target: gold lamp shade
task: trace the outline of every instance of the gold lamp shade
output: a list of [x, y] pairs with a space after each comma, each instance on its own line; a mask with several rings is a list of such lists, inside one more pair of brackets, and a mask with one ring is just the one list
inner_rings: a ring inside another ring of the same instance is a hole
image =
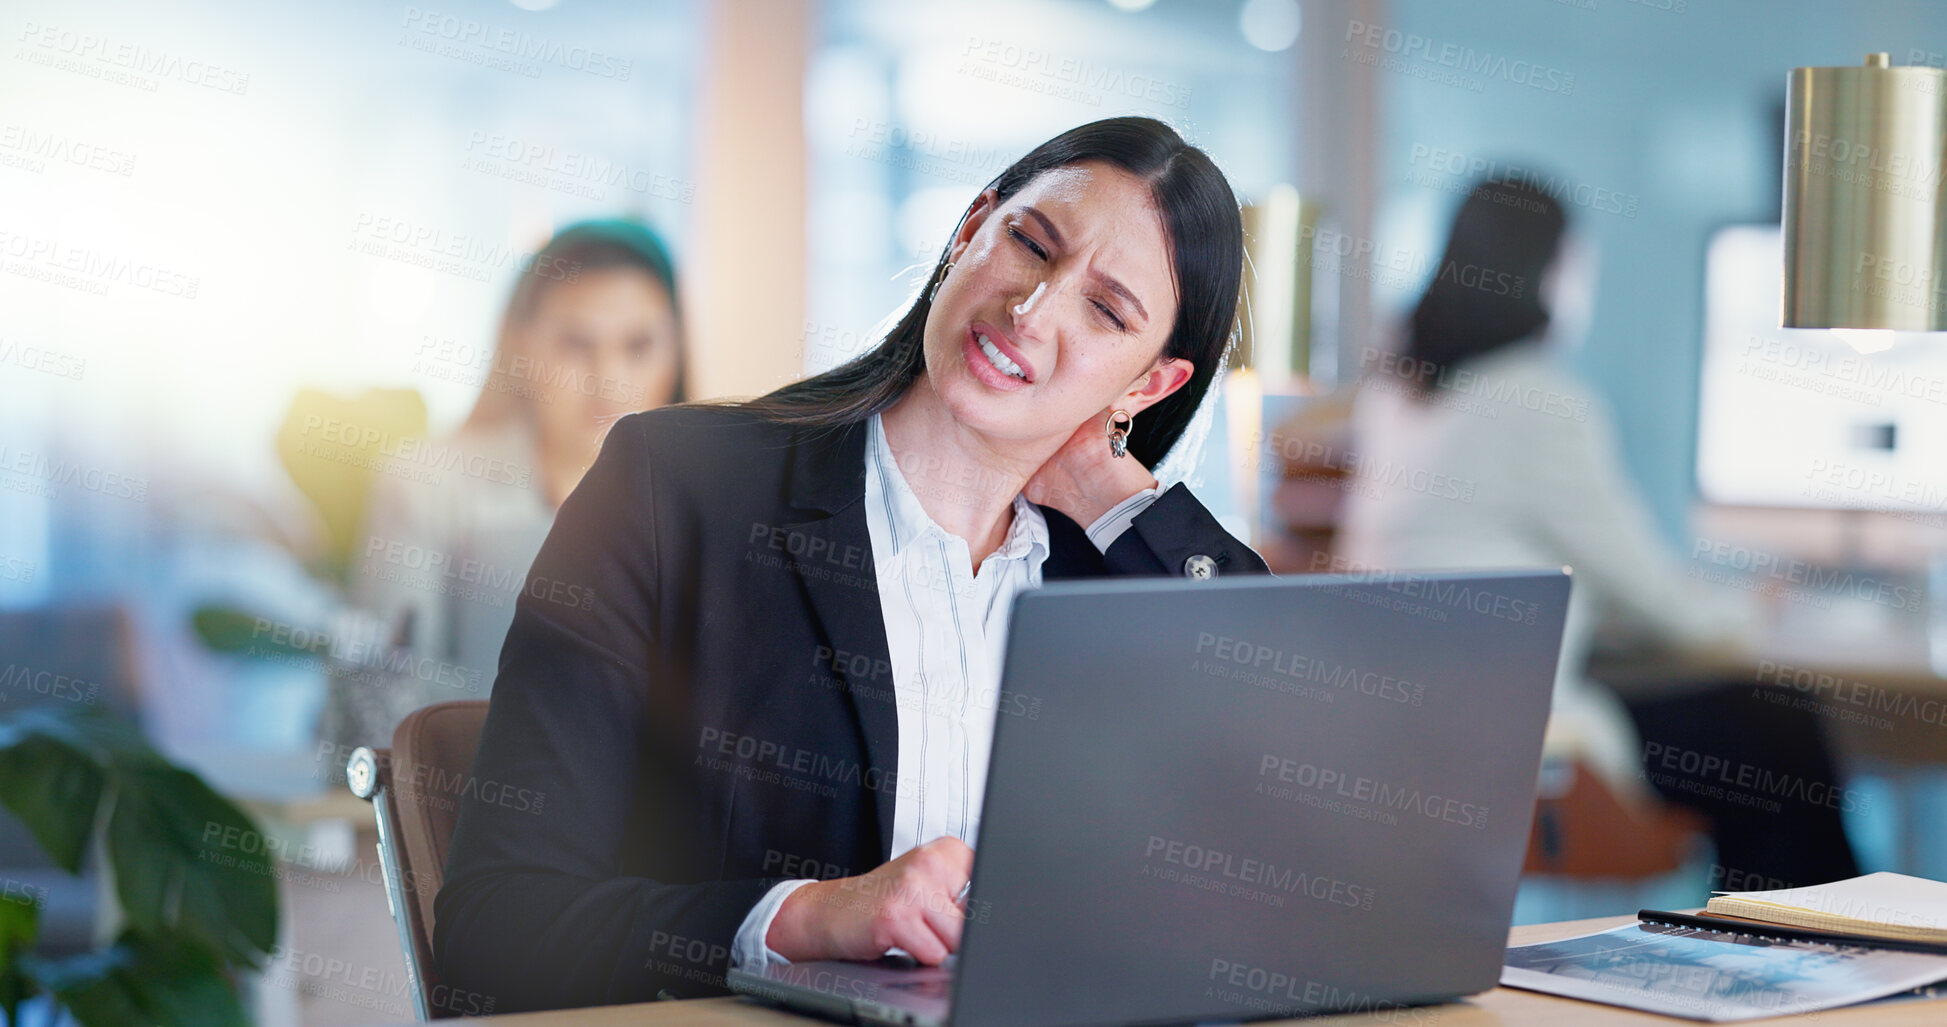
[[1783, 225], [1785, 265], [1782, 327], [1923, 331], [1947, 330], [1947, 194], [1943, 190], [1943, 160], [1947, 158], [1947, 71], [1929, 67], [1891, 67], [1884, 53], [1870, 55], [1860, 67], [1798, 67], [1791, 72], [1787, 97]]

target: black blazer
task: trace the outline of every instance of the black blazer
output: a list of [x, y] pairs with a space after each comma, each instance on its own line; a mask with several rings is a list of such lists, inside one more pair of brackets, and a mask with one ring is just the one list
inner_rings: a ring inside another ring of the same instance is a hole
[[[451, 784], [461, 810], [436, 908], [435, 955], [446, 987], [496, 1012], [721, 994], [734, 933], [753, 906], [779, 880], [859, 875], [888, 859], [897, 782], [897, 710], [863, 500], [866, 422], [816, 434], [771, 424], [733, 407], [677, 407], [626, 416], [613, 427], [596, 462], [562, 507], [518, 600], [471, 779]], [[1103, 555], [1069, 517], [1043, 507], [1051, 538], [1043, 578], [1181, 574], [1207, 556], [1221, 573], [1266, 573], [1262, 559], [1224, 531], [1183, 486], [1166, 491]]]

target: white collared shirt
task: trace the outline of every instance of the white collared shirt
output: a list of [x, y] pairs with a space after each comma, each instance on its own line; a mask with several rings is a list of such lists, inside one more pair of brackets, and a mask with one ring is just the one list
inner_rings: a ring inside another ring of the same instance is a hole
[[[888, 444], [878, 414], [870, 419], [866, 449], [864, 502], [890, 658], [897, 713], [897, 789], [890, 860], [926, 841], [950, 835], [975, 846], [1000, 689], [1008, 617], [1017, 592], [1039, 586], [1051, 539], [1041, 510], [1018, 494], [1013, 500], [1013, 520], [1003, 543], [974, 570], [966, 541], [943, 530], [926, 512]], [[781, 882], [753, 907], [739, 928], [732, 947], [732, 966], [748, 967], [787, 962], [764, 944], [769, 927], [784, 899], [809, 880]], [[1088, 538], [1103, 552], [1161, 493], [1154, 487], [1129, 497], [1087, 528]]]
[[890, 655], [898, 724], [898, 781], [914, 783], [896, 798], [890, 859], [930, 839], [950, 835], [974, 846], [996, 711], [1008, 617], [1017, 592], [1039, 586], [1050, 539], [1041, 510], [1018, 495], [1012, 500], [1013, 518], [1002, 544], [974, 570], [966, 541], [943, 530], [926, 512], [886, 441], [879, 417], [871, 420], [866, 452], [866, 513]]

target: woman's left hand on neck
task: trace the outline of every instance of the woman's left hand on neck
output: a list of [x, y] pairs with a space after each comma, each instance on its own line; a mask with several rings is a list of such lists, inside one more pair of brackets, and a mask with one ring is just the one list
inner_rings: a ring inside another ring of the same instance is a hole
[[1104, 427], [1107, 411], [1101, 416], [1085, 421], [1027, 482], [1021, 493], [1030, 501], [1059, 511], [1085, 529], [1119, 503], [1159, 482], [1135, 456], [1114, 457]]

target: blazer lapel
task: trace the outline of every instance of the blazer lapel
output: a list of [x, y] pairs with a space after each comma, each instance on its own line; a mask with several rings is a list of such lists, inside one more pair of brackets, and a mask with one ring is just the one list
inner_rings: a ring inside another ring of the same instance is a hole
[[[874, 795], [882, 859], [890, 855], [895, 809], [898, 762], [898, 723], [889, 653], [864, 502], [866, 421], [840, 428], [799, 434], [793, 453], [790, 485], [788, 529], [804, 541], [796, 563], [797, 577], [834, 657], [830, 664], [855, 712], [869, 766], [863, 779]], [[860, 667], [869, 668], [863, 676], [852, 672]]]
[[1048, 506], [1039, 506], [1049, 532], [1049, 553], [1043, 564], [1042, 575], [1044, 581], [1051, 581], [1102, 576], [1105, 572], [1101, 554], [1087, 536], [1086, 531], [1063, 513]]

